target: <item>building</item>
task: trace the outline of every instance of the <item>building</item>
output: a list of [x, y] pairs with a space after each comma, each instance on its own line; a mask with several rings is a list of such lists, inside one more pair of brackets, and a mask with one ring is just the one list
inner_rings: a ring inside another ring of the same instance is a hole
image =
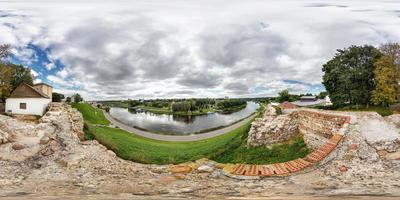
[[317, 98], [314, 96], [301, 96], [300, 98], [300, 102], [313, 102], [317, 101]]
[[326, 106], [331, 105], [331, 104], [330, 100], [328, 96], [324, 99], [319, 99], [314, 96], [302, 96], [299, 101], [292, 102], [294, 105], [302, 107], [309, 107], [322, 106]]
[[42, 83], [36, 84], [32, 86], [25, 83], [21, 83], [11, 94], [6, 100], [5, 112], [13, 114], [33, 115], [37, 115], [42, 116], [45, 112], [49, 104], [52, 100], [52, 86]]

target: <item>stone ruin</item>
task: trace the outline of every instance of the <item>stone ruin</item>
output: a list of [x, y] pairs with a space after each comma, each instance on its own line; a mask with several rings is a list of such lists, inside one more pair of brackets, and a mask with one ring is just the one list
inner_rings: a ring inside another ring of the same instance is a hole
[[326, 142], [334, 133], [343, 135], [346, 127], [345, 124], [350, 122], [350, 118], [347, 116], [336, 114], [331, 114], [323, 112], [305, 109], [300, 109], [294, 110], [288, 114], [284, 114], [280, 115], [276, 114], [275, 108], [269, 105], [266, 109], [263, 118], [258, 118], [252, 123], [247, 142], [247, 147], [265, 146], [269, 147], [274, 144], [290, 140], [293, 137], [301, 135], [304, 139], [305, 143], [310, 150], [315, 150]]

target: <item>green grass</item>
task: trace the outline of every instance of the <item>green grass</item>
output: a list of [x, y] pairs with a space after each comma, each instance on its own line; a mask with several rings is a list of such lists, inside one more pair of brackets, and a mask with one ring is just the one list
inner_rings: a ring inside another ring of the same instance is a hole
[[93, 124], [105, 125], [109, 125], [110, 123], [105, 117], [102, 111], [103, 110], [101, 110], [90, 105], [86, 103], [75, 103], [71, 104], [73, 108], [75, 108], [82, 113], [83, 117], [84, 118], [86, 122]]
[[251, 121], [234, 130], [219, 136], [198, 141], [188, 142], [170, 142], [151, 139], [132, 134], [120, 129], [102, 126], [97, 126], [93, 124], [101, 124], [105, 125], [109, 124], [100, 110], [89, 105], [89, 104], [73, 104], [73, 106], [82, 112], [85, 120], [85, 138], [90, 139], [94, 138], [109, 149], [113, 150], [118, 156], [124, 159], [142, 163], [163, 164], [175, 164], [195, 160], [206, 157], [224, 163], [248, 163], [261, 164], [285, 161], [305, 156], [307, 150], [302, 139], [298, 138], [293, 141], [273, 146], [272, 150], [264, 147], [260, 147], [247, 149], [245, 146], [248, 132], [251, 125]]
[[298, 158], [304, 157], [308, 154], [308, 150], [306, 146], [302, 137], [298, 137], [287, 142], [273, 145], [271, 149], [264, 146], [249, 148], [246, 147], [246, 140], [242, 140], [236, 143], [238, 145], [232, 145], [232, 148], [227, 150], [222, 154], [211, 158], [216, 161], [222, 163], [236, 163], [259, 164], [268, 164], [289, 161]]
[[114, 128], [89, 125], [89, 130], [99, 142], [115, 152], [120, 157], [124, 159], [142, 163], [164, 164], [173, 163], [175, 164], [198, 159], [205, 157], [209, 158], [213, 157], [217, 157], [228, 149], [232, 148], [232, 146], [241, 141], [241, 136], [248, 131], [250, 124], [249, 122], [241, 127], [230, 132], [213, 138], [191, 142], [169, 142], [150, 139], [129, 133], [123, 130]]
[[375, 106], [370, 106], [369, 108], [363, 107], [365, 106], [361, 106], [357, 109], [355, 106], [349, 106], [342, 108], [341, 108], [337, 110], [344, 111], [361, 111], [359, 112], [365, 111], [372, 112], [376, 112], [382, 116], [388, 116], [393, 114], [389, 107]]

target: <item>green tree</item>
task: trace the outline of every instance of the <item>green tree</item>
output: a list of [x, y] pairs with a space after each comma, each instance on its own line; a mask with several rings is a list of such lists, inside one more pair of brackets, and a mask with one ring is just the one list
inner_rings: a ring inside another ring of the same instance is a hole
[[278, 93], [279, 95], [279, 97], [278, 98], [280, 103], [287, 101], [290, 101], [291, 98], [290, 97], [289, 91], [290, 90], [286, 89]]
[[322, 92], [320, 92], [317, 96], [318, 99], [324, 99], [327, 95], [328, 97], [328, 92], [324, 91]]
[[398, 97], [400, 93], [400, 85], [399, 87], [400, 79], [400, 44], [396, 43], [389, 43], [381, 46], [381, 51], [383, 52], [384, 56], [379, 59], [375, 64], [375, 83], [376, 81], [375, 89], [373, 92], [372, 99], [375, 104], [380, 104], [384, 106], [389, 106], [389, 104], [394, 103]]
[[52, 102], [60, 102], [66, 97], [64, 95], [59, 93], [53, 92], [52, 95]]
[[23, 82], [30, 85], [33, 85], [33, 81], [34, 77], [32, 76], [30, 68], [27, 68], [21, 65], [9, 64], [9, 66], [11, 69], [12, 76], [11, 85], [13, 91], [16, 87], [17, 87]]
[[363, 46], [352, 46], [342, 50], [338, 50], [334, 58], [323, 65], [323, 83], [330, 96], [332, 101], [335, 106], [342, 106], [347, 103], [354, 104], [358, 107], [361, 103], [368, 107], [371, 101], [372, 92], [374, 89], [374, 68], [375, 70], [374, 64], [383, 54], [373, 46], [365, 45]]
[[70, 103], [71, 101], [71, 97], [67, 97], [66, 100], [67, 103]]
[[11, 84], [11, 78], [12, 72], [11, 74], [11, 69], [4, 61], [7, 57], [11, 55], [11, 50], [9, 45], [0, 45], [0, 100], [4, 101], [5, 99], [10, 93], [12, 89]]
[[74, 99], [74, 103], [78, 103], [83, 101], [83, 99], [80, 94], [77, 93], [73, 95]]

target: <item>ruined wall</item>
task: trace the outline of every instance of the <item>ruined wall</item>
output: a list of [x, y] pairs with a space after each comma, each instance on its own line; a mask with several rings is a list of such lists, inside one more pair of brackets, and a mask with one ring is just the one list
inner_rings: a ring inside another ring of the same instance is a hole
[[349, 121], [349, 117], [327, 113], [322, 111], [317, 111], [305, 109], [294, 110], [294, 111], [288, 114], [281, 115], [277, 115], [274, 110], [268, 107], [266, 113], [262, 119], [258, 119], [253, 122], [249, 134], [247, 143], [248, 147], [260, 146], [264, 145], [269, 146], [275, 143], [286, 141], [288, 140], [297, 134], [301, 134], [303, 137], [305, 142], [309, 149], [314, 150], [316, 149], [326, 142], [334, 133], [338, 133], [345, 123]]
[[308, 148], [314, 150], [316, 149], [328, 140], [333, 134], [338, 133], [345, 123], [349, 121], [349, 117], [345, 116], [338, 115], [326, 113], [322, 111], [299, 110], [295, 112], [299, 122], [298, 127], [299, 133], [303, 135], [303, 138]]

